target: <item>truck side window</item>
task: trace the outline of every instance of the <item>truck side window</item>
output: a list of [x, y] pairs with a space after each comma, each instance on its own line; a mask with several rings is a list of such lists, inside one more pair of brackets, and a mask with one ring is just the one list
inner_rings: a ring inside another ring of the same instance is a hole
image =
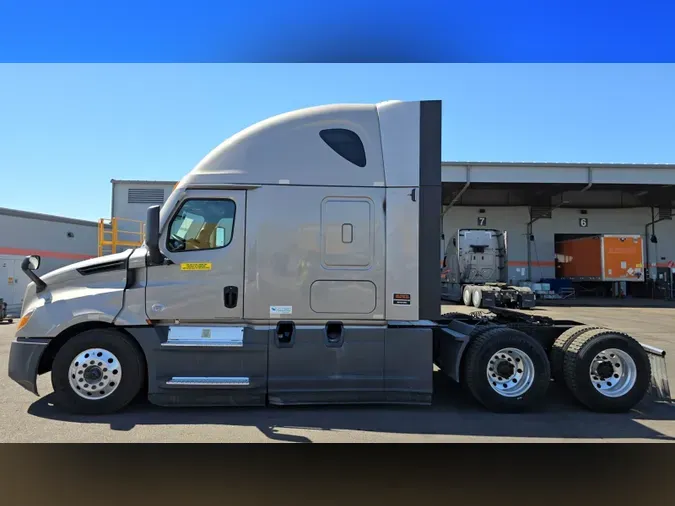
[[360, 167], [365, 167], [366, 163], [366, 156], [364, 146], [359, 136], [353, 131], [346, 129], [326, 129], [320, 131], [319, 135], [326, 144], [338, 154], [350, 162]]
[[171, 222], [167, 239], [167, 249], [171, 252], [206, 250], [226, 247], [232, 240], [236, 207], [235, 203], [228, 199], [219, 200], [215, 199], [188, 199], [183, 204]]

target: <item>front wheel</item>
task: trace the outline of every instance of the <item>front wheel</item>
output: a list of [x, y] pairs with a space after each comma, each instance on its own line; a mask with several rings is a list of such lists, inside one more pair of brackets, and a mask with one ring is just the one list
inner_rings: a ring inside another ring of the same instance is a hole
[[476, 337], [470, 342], [464, 361], [464, 380], [471, 394], [485, 407], [494, 412], [517, 412], [529, 409], [541, 401], [547, 391], [550, 380], [550, 365], [545, 351], [539, 343], [523, 332], [505, 327], [499, 327], [487, 331]]
[[52, 366], [52, 384], [54, 389], [55, 405], [71, 413], [94, 414], [107, 414], [121, 410], [135, 398], [143, 385], [145, 369], [143, 357], [135, 344], [126, 334], [114, 329], [94, 329], [78, 334], [66, 342], [57, 353]]

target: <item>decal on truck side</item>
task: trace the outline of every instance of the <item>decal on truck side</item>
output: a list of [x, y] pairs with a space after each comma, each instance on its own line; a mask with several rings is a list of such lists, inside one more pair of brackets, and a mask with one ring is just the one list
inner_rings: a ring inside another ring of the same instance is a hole
[[411, 295], [409, 294], [395, 293], [393, 295], [393, 301], [392, 301], [394, 305], [410, 305], [411, 303]]
[[292, 306], [270, 306], [270, 316], [287, 315], [291, 315], [292, 313]]
[[212, 270], [212, 264], [209, 262], [203, 262], [199, 263], [181, 263], [181, 271], [208, 271]]

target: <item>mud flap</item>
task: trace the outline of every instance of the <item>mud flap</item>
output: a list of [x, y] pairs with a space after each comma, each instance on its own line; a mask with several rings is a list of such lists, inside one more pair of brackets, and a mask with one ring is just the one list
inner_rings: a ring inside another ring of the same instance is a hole
[[482, 300], [481, 307], [486, 308], [491, 307], [495, 307], [496, 305], [496, 300], [495, 293], [493, 292], [487, 291], [483, 291], [482, 294]]
[[640, 343], [643, 348], [647, 353], [650, 361], [651, 369], [651, 378], [649, 388], [646, 395], [657, 401], [672, 402], [670, 391], [665, 358], [665, 351], [651, 346]]

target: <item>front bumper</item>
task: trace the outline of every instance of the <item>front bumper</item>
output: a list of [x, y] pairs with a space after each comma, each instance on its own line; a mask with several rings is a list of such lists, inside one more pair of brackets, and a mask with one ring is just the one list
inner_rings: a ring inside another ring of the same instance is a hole
[[37, 377], [40, 360], [50, 341], [49, 339], [26, 338], [19, 338], [12, 342], [10, 350], [8, 371], [9, 377], [27, 390], [38, 396], [37, 383]]

